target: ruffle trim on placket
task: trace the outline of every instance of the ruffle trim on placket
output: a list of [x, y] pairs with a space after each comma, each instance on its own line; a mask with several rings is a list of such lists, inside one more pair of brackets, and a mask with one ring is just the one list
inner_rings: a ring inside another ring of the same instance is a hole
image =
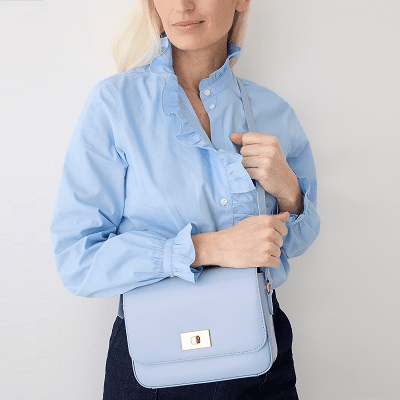
[[225, 168], [231, 192], [233, 205], [234, 223], [235, 224], [248, 217], [258, 215], [258, 208], [256, 188], [253, 183], [251, 178], [247, 171], [244, 167], [242, 163], [243, 156], [239, 153], [229, 151], [219, 152], [218, 155]]

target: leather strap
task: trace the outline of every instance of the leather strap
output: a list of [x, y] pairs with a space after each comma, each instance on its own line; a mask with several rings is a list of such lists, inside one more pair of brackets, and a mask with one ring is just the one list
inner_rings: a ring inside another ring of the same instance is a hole
[[[250, 132], [257, 132], [254, 121], [250, 103], [246, 90], [244, 85], [239, 78], [236, 77], [242, 96], [242, 103], [243, 101], [246, 116], [247, 124]], [[256, 179], [257, 196], [259, 209], [259, 214], [266, 214], [266, 195], [269, 195], [260, 184]], [[273, 283], [270, 271], [270, 268], [264, 267], [260, 267], [264, 273], [265, 283], [266, 285], [268, 280], [271, 286]], [[272, 316], [273, 314], [272, 292], [272, 288], [269, 294], [267, 291], [268, 302], [269, 308]]]

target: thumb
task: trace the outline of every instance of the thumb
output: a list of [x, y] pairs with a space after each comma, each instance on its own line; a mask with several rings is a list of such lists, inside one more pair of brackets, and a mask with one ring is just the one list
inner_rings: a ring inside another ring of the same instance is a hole
[[286, 212], [276, 215], [273, 216], [283, 222], [285, 222], [289, 219], [290, 215], [290, 214], [287, 210]]
[[231, 141], [236, 142], [242, 143], [241, 142], [241, 137], [244, 135], [236, 133], [232, 133], [230, 136]]

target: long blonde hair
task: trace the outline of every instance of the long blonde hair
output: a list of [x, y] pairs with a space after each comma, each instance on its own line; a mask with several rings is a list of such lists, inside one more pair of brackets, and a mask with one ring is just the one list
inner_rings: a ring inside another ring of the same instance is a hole
[[[111, 42], [112, 54], [117, 66], [117, 73], [150, 64], [153, 58], [161, 53], [161, 46], [160, 37], [164, 31], [161, 20], [155, 8], [153, 0], [133, 0], [132, 5], [129, 11], [125, 16]], [[250, 9], [250, 3], [244, 12], [235, 12], [233, 23], [228, 35], [228, 40], [233, 44], [241, 47], [244, 41], [247, 28], [248, 16]], [[230, 66], [233, 67], [237, 61], [237, 56], [230, 61]]]

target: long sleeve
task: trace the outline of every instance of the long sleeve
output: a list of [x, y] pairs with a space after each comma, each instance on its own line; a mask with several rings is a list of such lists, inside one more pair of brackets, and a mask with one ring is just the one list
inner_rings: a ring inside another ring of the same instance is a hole
[[129, 231], [117, 234], [117, 230], [123, 216], [125, 197], [125, 179], [128, 165], [121, 135], [119, 131], [121, 118], [118, 105], [108, 84], [102, 81], [97, 84], [88, 96], [68, 148], [66, 155], [50, 228], [53, 252], [57, 269], [64, 286], [71, 294], [86, 297], [111, 297], [125, 292], [137, 287], [153, 283], [173, 275], [194, 283], [202, 270], [202, 266], [196, 269], [189, 267], [195, 261], [195, 250], [191, 237], [193, 226], [190, 222], [173, 236], [168, 238], [151, 231]]
[[[287, 162], [296, 175], [298, 179], [302, 195], [303, 205], [303, 212], [299, 215], [291, 214], [286, 224], [289, 233], [283, 237], [283, 245], [281, 248], [282, 253], [288, 258], [296, 257], [303, 254], [311, 245], [315, 240], [319, 233], [320, 229], [320, 219], [316, 209], [317, 205], [317, 182], [315, 165], [314, 160], [309, 142], [292, 108], [285, 102], [285, 109], [281, 116], [281, 122], [285, 126], [289, 133], [292, 145], [287, 157]], [[279, 213], [279, 205], [275, 213]]]

